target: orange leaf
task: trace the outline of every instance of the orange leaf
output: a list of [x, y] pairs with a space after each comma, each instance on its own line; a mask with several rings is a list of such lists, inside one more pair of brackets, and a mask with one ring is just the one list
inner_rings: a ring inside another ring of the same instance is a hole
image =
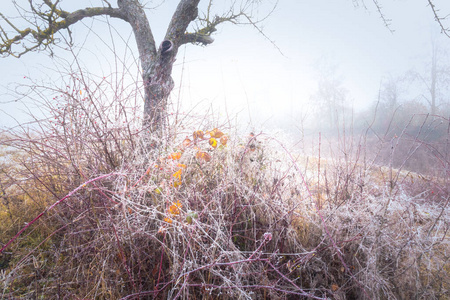
[[177, 206], [173, 205], [172, 204], [169, 208], [169, 213], [173, 215], [179, 215], [180, 211], [179, 213], [179, 208]]
[[197, 151], [196, 157], [197, 159], [201, 159], [207, 162], [209, 162], [211, 159], [211, 157], [208, 153], [200, 151], [198, 153]]
[[177, 199], [177, 202], [172, 204], [172, 205], [169, 206], [169, 213], [173, 215], [178, 215], [180, 214], [180, 210], [179, 210], [182, 206], [182, 205]]
[[227, 144], [228, 138], [226, 135], [223, 135], [220, 139], [221, 144], [225, 146]]
[[194, 140], [199, 139], [203, 139], [204, 135], [204, 132], [201, 130], [197, 130], [199, 131], [195, 131], [193, 134], [193, 136]]
[[186, 165], [184, 164], [179, 164], [181, 163], [177, 164], [177, 167], [182, 168], [186, 168]]
[[171, 153], [168, 158], [173, 160], [177, 160], [181, 158], [181, 153], [179, 152], [173, 152], [175, 153]]
[[218, 147], [217, 146], [217, 140], [214, 138], [210, 138], [209, 140], [209, 144], [214, 148]]
[[190, 146], [190, 145], [192, 141], [188, 138], [187, 138], [183, 141], [182, 146], [186, 148], [186, 147]]
[[165, 219], [164, 217], [164, 221], [168, 223], [172, 223], [173, 221], [169, 218], [166, 217]]
[[224, 133], [217, 129], [214, 129], [214, 137], [217, 138], [221, 138], [224, 134]]

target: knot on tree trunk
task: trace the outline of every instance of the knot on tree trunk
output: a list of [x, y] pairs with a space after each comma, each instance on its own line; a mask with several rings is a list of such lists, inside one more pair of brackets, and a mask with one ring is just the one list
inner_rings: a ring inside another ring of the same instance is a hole
[[160, 50], [161, 55], [166, 55], [172, 51], [173, 49], [173, 42], [169, 40], [165, 40], [161, 43]]

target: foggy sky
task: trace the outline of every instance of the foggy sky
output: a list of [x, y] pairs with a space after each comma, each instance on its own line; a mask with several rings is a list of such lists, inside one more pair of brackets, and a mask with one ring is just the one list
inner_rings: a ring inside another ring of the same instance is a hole
[[[386, 18], [391, 19], [390, 28], [386, 28], [371, 1], [366, 1], [367, 9], [362, 7], [356, 8], [351, 0], [281, 0], [273, 13], [262, 25], [265, 34], [276, 46], [250, 26], [236, 26], [229, 24], [220, 27], [214, 36], [215, 42], [207, 47], [189, 45], [180, 48], [173, 74], [176, 86], [173, 98], [180, 98], [184, 110], [199, 104], [201, 110], [211, 105], [220, 111], [226, 109], [229, 114], [237, 113], [245, 120], [250, 119], [256, 126], [280, 118], [296, 120], [296, 114], [306, 110], [311, 94], [315, 91], [320, 74], [318, 65], [325, 64], [336, 68], [335, 76], [339, 78], [348, 91], [348, 98], [355, 109], [359, 111], [375, 101], [381, 80], [390, 74], [397, 75], [412, 69], [422, 69], [429, 59], [430, 45], [433, 36], [442, 47], [450, 49], [450, 39], [441, 34], [426, 0], [381, 0]], [[52, 76], [51, 71], [44, 68], [52, 64], [52, 60], [44, 53], [30, 53], [19, 59], [9, 57], [0, 59], [0, 125], [9, 125], [5, 112], [20, 118], [20, 102], [9, 103], [14, 99], [6, 89], [23, 80], [25, 75], [35, 78]], [[102, 22], [87, 20], [73, 28], [75, 44], [86, 48], [82, 62], [94, 72], [107, 73], [114, 69], [108, 62], [112, 56], [95, 35], [87, 30], [91, 25], [106, 42], [110, 40], [107, 24]], [[148, 15], [157, 44], [161, 42], [177, 1], [154, 2], [149, 5], [159, 6], [154, 10], [148, 10]], [[111, 24], [121, 33], [131, 49], [136, 49], [129, 24], [118, 20], [111, 20]], [[438, 0], [436, 4], [444, 15], [450, 14], [450, 1]], [[12, 8], [5, 6], [0, 9], [6, 15], [14, 15]], [[73, 2], [63, 1], [63, 7], [75, 6]], [[76, 7], [88, 6], [89, 1], [83, 1], [83, 5], [78, 6], [78, 0]], [[65, 56], [64, 52], [57, 49], [58, 56]], [[91, 1], [98, 6], [100, 1]], [[129, 61], [133, 59], [128, 53]]]

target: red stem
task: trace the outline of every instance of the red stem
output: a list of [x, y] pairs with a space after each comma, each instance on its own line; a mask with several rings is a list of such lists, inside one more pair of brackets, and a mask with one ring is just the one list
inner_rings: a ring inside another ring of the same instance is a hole
[[109, 177], [113, 175], [120, 175], [125, 176], [124, 174], [118, 173], [109, 173], [111, 174], [106, 174], [89, 180], [70, 192], [64, 197], [53, 204], [45, 210], [42, 212], [24, 227], [9, 241], [0, 249], [0, 254], [13, 242], [29, 227], [38, 220], [46, 213], [65, 200], [70, 197], [74, 194], [79, 190], [85, 187], [86, 185], [101, 179]]

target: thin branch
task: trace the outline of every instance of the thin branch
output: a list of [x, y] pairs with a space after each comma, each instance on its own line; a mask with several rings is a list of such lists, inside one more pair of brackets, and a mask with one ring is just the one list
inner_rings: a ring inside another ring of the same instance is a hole
[[394, 33], [394, 31], [391, 27], [391, 20], [386, 18], [383, 12], [382, 7], [379, 3], [378, 0], [373, 0], [374, 5], [375, 5], [380, 16], [386, 28], [392, 33]]
[[429, 5], [432, 10], [433, 13], [436, 21], [439, 25], [441, 29], [441, 32], [450, 38], [450, 29], [445, 27], [443, 23], [441, 22], [444, 20], [448, 17], [448, 15], [442, 18], [438, 16], [440, 15], [438, 14], [439, 10], [437, 9], [432, 1], [433, 0], [428, 0]]
[[280, 54], [284, 56], [283, 52], [281, 50], [276, 44], [273, 40], [270, 39], [256, 23], [252, 22], [252, 20], [246, 14], [245, 16], [248, 20], [259, 33], [266, 39], [278, 50]]
[[[19, 34], [9, 39], [4, 29], [1, 29], [2, 35], [2, 42], [0, 45], [0, 55], [10, 55], [18, 57], [26, 53], [42, 47], [45, 49], [50, 45], [55, 43], [54, 34], [62, 29], [67, 29], [72, 25], [81, 20], [88, 17], [93, 17], [103, 15], [122, 19], [127, 21], [127, 17], [120, 9], [108, 7], [97, 7], [81, 9], [70, 13], [62, 10], [56, 9], [56, 3], [54, 4], [47, 0], [45, 2], [52, 10], [48, 13], [44, 13], [37, 11], [32, 5], [32, 10], [44, 20], [48, 25], [46, 29], [41, 29], [37, 24], [35, 29], [28, 28], [21, 30], [18, 28], [2, 14], [0, 12], [0, 17]], [[16, 52], [11, 48], [15, 45], [24, 40], [31, 35], [33, 40], [34, 41], [29, 41], [34, 45], [30, 47], [22, 46], [25, 50], [20, 52]], [[56, 20], [60, 18], [60, 22]]]

